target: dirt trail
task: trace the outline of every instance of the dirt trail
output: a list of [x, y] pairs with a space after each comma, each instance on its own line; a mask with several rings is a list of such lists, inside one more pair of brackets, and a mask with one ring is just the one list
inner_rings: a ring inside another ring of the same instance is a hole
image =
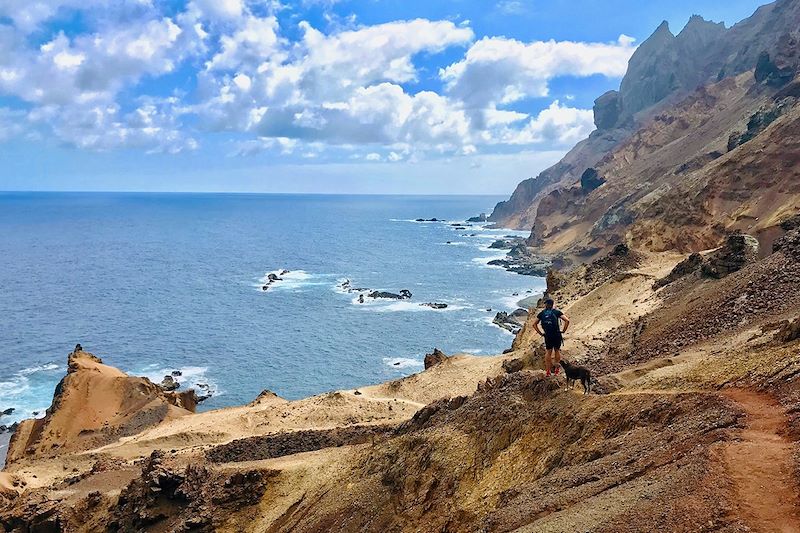
[[740, 504], [740, 514], [747, 525], [757, 531], [790, 533], [800, 532], [800, 493], [793, 477], [792, 444], [782, 434], [787, 426], [782, 407], [767, 395], [739, 389], [724, 392], [726, 396], [740, 405], [747, 415], [747, 425], [741, 435], [741, 440], [725, 445], [724, 455]]

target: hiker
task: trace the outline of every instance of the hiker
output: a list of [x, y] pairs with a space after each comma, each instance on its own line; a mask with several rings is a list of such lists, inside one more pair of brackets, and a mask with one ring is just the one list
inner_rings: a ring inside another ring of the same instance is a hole
[[[559, 310], [554, 308], [554, 300], [550, 298], [545, 300], [545, 309], [540, 312], [533, 324], [536, 331], [544, 337], [546, 350], [545, 359], [545, 368], [547, 377], [551, 375], [551, 369], [555, 374], [559, 374], [560, 368], [561, 348], [563, 341], [562, 333], [566, 333], [570, 323], [569, 319]], [[563, 330], [560, 328], [563, 320]], [[555, 353], [555, 362], [552, 358]]]

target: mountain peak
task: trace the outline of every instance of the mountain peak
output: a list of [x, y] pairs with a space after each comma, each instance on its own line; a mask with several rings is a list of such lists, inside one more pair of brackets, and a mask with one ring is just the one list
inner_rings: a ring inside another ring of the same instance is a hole
[[668, 21], [664, 20], [662, 22], [651, 36], [650, 39], [654, 36], [664, 34], [668, 34], [672, 36], [674, 36], [671, 31], [669, 25]]

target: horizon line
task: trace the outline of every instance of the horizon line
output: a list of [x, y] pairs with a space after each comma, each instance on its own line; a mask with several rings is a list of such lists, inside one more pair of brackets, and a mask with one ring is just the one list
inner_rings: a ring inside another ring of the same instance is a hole
[[507, 197], [511, 194], [505, 193], [395, 193], [390, 192], [382, 193], [330, 192], [287, 192], [233, 191], [175, 191], [119, 190], [30, 190], [0, 190], [0, 195], [5, 194], [177, 194], [205, 194], [258, 195], [307, 195], [330, 196], [502, 196]]

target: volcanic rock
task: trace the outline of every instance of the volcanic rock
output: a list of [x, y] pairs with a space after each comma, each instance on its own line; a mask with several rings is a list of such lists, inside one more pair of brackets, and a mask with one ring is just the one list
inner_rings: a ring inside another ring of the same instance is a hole
[[653, 289], [655, 290], [697, 271], [701, 266], [703, 262], [703, 258], [701, 254], [697, 253], [692, 253], [685, 259], [676, 265], [668, 275], [656, 281], [653, 285]]
[[166, 375], [163, 379], [159, 385], [163, 390], [168, 391], [174, 391], [180, 387], [180, 383], [177, 382], [172, 375]]
[[704, 262], [701, 267], [701, 271], [704, 276], [719, 279], [739, 270], [746, 264], [755, 260], [758, 256], [759, 245], [757, 239], [751, 236], [743, 234], [731, 234], [726, 240], [725, 244], [709, 256]]
[[754, 77], [758, 83], [763, 83], [775, 87], [780, 87], [791, 81], [795, 75], [794, 69], [788, 66], [781, 68], [770, 58], [770, 54], [766, 51], [762, 51], [759, 55], [755, 66]]
[[580, 182], [582, 190], [587, 193], [592, 191], [596, 189], [606, 182], [604, 178], [600, 177], [596, 169], [592, 168], [587, 168], [585, 172], [582, 174]]
[[425, 370], [437, 365], [441, 364], [447, 361], [450, 358], [437, 348], [434, 348], [433, 352], [425, 355], [424, 362], [424, 366]]
[[412, 297], [412, 293], [408, 289], [403, 289], [397, 294], [389, 292], [383, 291], [372, 291], [367, 294], [368, 297], [375, 299], [393, 299], [398, 300], [409, 299]]
[[528, 311], [524, 309], [517, 309], [510, 314], [504, 311], [498, 312], [493, 320], [494, 324], [515, 334], [519, 332], [522, 327], [524, 326], [528, 316]]

